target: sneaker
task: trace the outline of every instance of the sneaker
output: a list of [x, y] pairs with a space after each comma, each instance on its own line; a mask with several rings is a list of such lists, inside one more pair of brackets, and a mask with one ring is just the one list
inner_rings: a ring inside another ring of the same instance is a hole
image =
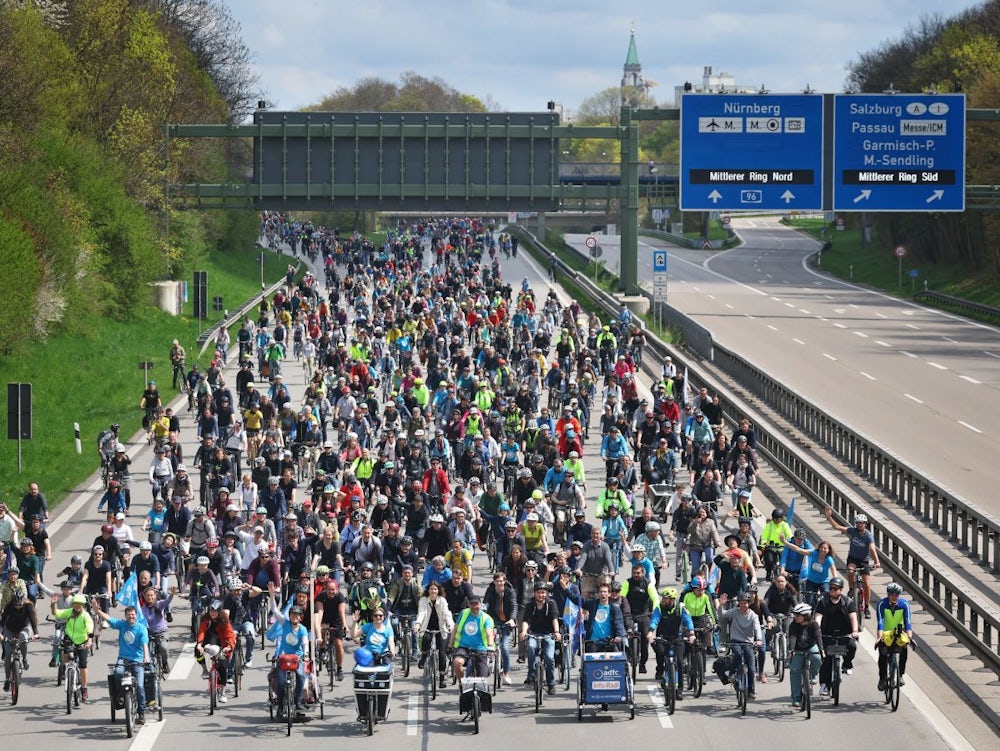
[[529, 675], [525, 678], [524, 683], [524, 685], [533, 685], [534, 683], [534, 677], [533, 675]]
[[344, 677], [342, 668], [338, 666], [336, 670], [336, 672], [335, 676], [337, 681], [343, 681]]
[[553, 696], [556, 694], [556, 689], [554, 685], [552, 684], [548, 684], [547, 689], [547, 691], [548, 695]]
[[887, 683], [885, 679], [879, 679], [877, 689], [880, 692], [884, 692], [887, 687]]
[[422, 670], [424, 668], [426, 661], [426, 654], [421, 654], [421, 656], [419, 657], [417, 665], [418, 665], [418, 669]]
[[647, 669], [645, 665], [641, 663], [638, 667], [638, 673], [643, 674], [647, 673]]
[[305, 711], [306, 707], [304, 703], [303, 702], [299, 702], [295, 704], [295, 710], [300, 712]]
[[253, 667], [253, 661], [251, 657], [247, 657], [245, 661], [245, 668], [249, 668]]
[[676, 701], [681, 701], [685, 698], [682, 692], [678, 690], [678, 691], [675, 692], [675, 697]]
[[151, 701], [147, 701], [146, 706], [147, 710], [151, 710], [156, 709], [156, 701], [154, 700], [149, 700]]
[[9, 680], [8, 680], [4, 682], [3, 687], [3, 691], [6, 692], [10, 690], [10, 685], [11, 685]]
[[55, 658], [52, 658], [49, 662], [48, 667], [51, 668], [55, 668], [56, 666], [56, 662]]
[[23, 670], [27, 672], [29, 668], [29, 664], [27, 659], [25, 658], [23, 661]]
[[820, 696], [825, 697], [830, 695], [830, 690], [827, 684], [822, 684], [820, 687]]
[[168, 623], [172, 623], [173, 621], [173, 616], [172, 612], [168, 611], [167, 611], [165, 615], [165, 618]]
[[843, 668], [843, 674], [848, 675], [852, 675], [853, 673], [853, 668]]
[[801, 708], [800, 702], [796, 700], [797, 701], [793, 701], [791, 705], [793, 709], [797, 710]]
[[898, 685], [901, 687], [905, 685], [905, 679], [903, 675], [900, 675], [898, 682]]
[[136, 724], [139, 725], [143, 725], [145, 722], [145, 718], [143, 713], [139, 713], [136, 717]]
[[83, 702], [87, 702], [89, 697], [88, 689], [87, 687], [83, 687], [82, 689], [81, 687], [81, 699]]
[[654, 679], [657, 681], [662, 681], [664, 676], [663, 671], [658, 670], [655, 672]]
[[228, 697], [224, 689], [219, 692], [218, 699], [220, 703], [224, 704], [228, 702]]
[[503, 672], [502, 677], [502, 683], [505, 685], [512, 685], [512, 680], [509, 674]]
[[442, 689], [446, 688], [446, 678], [444, 674], [440, 675], [439, 683], [439, 687]]
[[767, 683], [767, 679], [765, 674], [762, 674], [757, 677], [757, 681], [760, 683]]

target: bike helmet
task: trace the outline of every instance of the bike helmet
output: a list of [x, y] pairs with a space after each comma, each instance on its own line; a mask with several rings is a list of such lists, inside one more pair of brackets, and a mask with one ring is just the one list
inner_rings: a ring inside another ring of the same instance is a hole
[[645, 553], [647, 549], [641, 545], [635, 544], [630, 547], [630, 552], [635, 553]]
[[745, 516], [741, 516], [738, 521], [740, 525], [752, 525], [752, 518]]
[[187, 469], [185, 465], [181, 464], [180, 463], [177, 467], [176, 471], [178, 474], [182, 472], [186, 473]]
[[758, 586], [755, 584], [751, 584], [747, 587], [746, 591], [747, 593], [752, 595], [758, 592]]
[[798, 538], [806, 538], [806, 530], [801, 528], [797, 528], [794, 532], [793, 537]]
[[125, 451], [125, 447], [122, 443], [117, 443], [114, 448], [115, 452], [118, 453], [124, 453]]
[[805, 603], [799, 603], [793, 607], [792, 612], [793, 616], [800, 616], [810, 617], [812, 614], [812, 607]]
[[87, 604], [87, 600], [85, 596], [81, 594], [75, 594], [71, 600], [71, 604], [80, 604], [85, 605]]
[[854, 518], [854, 524], [863, 523], [868, 523], [868, 517], [864, 514], [857, 514]]
[[206, 514], [206, 509], [204, 506], [200, 506], [196, 508], [194, 512], [195, 516], [204, 515]]
[[238, 578], [232, 577], [234, 578], [230, 578], [227, 584], [228, 589], [233, 590], [242, 590], [243, 586], [243, 582]]
[[83, 561], [82, 557], [78, 555], [73, 555], [70, 562], [72, 566], [72, 564], [81, 564], [82, 566]]
[[645, 532], [659, 532], [662, 526], [657, 522], [651, 521], [646, 523], [645, 528]]
[[664, 587], [660, 592], [661, 597], [665, 599], [669, 599], [676, 600], [678, 597], [678, 593], [675, 587]]
[[401, 539], [400, 544], [401, 546], [410, 545], [414, 544], [412, 538], [408, 536], [405, 536]]
[[430, 518], [430, 523], [444, 523], [445, 519], [441, 514], [433, 514]]
[[114, 530], [113, 525], [107, 524], [101, 526], [101, 534], [113, 534]]
[[323, 565], [319, 565], [315, 570], [315, 575], [320, 576], [329, 575], [331, 571], [330, 566]]
[[752, 494], [750, 488], [741, 488], [738, 494], [738, 498], [749, 498]]
[[117, 433], [118, 432], [120, 428], [120, 424], [116, 423], [112, 423], [110, 426], [111, 430]]
[[705, 580], [701, 577], [695, 577], [689, 582], [689, 587], [692, 589], [705, 588], [706, 586]]
[[544, 497], [544, 492], [540, 489], [536, 488], [532, 493], [531, 498], [535, 500], [542, 500]]
[[843, 589], [845, 583], [843, 578], [839, 577], [832, 577], [829, 583], [829, 588], [834, 588], [834, 587]]
[[295, 594], [309, 594], [310, 589], [308, 584], [300, 584], [296, 587]]
[[220, 611], [223, 609], [223, 604], [221, 600], [213, 600], [209, 605], [209, 610]]
[[510, 519], [505, 522], [505, 525], [504, 525], [506, 529], [516, 529], [517, 527], [517, 522], [512, 519]]
[[539, 517], [537, 513], [531, 512], [526, 515], [526, 521], [538, 521]]
[[26, 597], [25, 593], [19, 590], [15, 590], [11, 597], [11, 602], [15, 605], [21, 605], [26, 601]]
[[199, 556], [196, 560], [196, 565], [206, 565], [206, 566], [210, 564], [210, 559], [206, 556]]
[[304, 612], [302, 608], [298, 606], [294, 606], [290, 608], [289, 613], [290, 617], [292, 615], [304, 616]]
[[750, 602], [752, 598], [747, 592], [739, 593], [738, 598], [737, 597], [738, 602]]
[[108, 489], [117, 489], [120, 485], [120, 481], [116, 479], [110, 479], [108, 482]]
[[375, 572], [375, 565], [370, 562], [364, 562], [361, 567], [361, 571], [370, 571]]
[[574, 511], [574, 517], [577, 518], [585, 518], [586, 514], [585, 510], [581, 508], [579, 508]]
[[529, 560], [525, 563], [524, 568], [538, 568], [538, 563], [533, 560]]
[[901, 595], [904, 589], [898, 583], [892, 582], [887, 585], [886, 589], [887, 595]]
[[785, 516], [785, 511], [777, 508], [772, 511], [771, 515], [771, 519], [775, 521], [782, 520]]
[[68, 580], [63, 580], [60, 584], [60, 589], [65, 589], [67, 588], [72, 589], [74, 585]]

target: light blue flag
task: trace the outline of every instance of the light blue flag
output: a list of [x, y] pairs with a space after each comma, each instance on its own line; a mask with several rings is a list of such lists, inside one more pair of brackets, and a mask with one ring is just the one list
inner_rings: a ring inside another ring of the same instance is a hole
[[563, 620], [570, 634], [576, 636], [583, 633], [584, 629], [583, 619], [580, 616], [580, 607], [575, 604], [571, 599], [567, 599], [564, 607]]
[[147, 626], [147, 622], [140, 606], [137, 585], [137, 576], [134, 571], [124, 583], [117, 595], [117, 602], [124, 607], [134, 607], [137, 612], [137, 621]]

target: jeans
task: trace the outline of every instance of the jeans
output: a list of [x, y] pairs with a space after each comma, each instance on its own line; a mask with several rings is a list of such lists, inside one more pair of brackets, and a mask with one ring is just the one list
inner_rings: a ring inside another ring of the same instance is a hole
[[691, 570], [692, 576], [697, 575], [699, 570], [703, 563], [710, 567], [714, 557], [714, 548], [710, 546], [704, 548], [694, 547], [690, 547], [690, 552]]
[[526, 641], [526, 649], [528, 669], [528, 675], [534, 677], [535, 661], [540, 647], [542, 652], [545, 665], [546, 682], [548, 686], [554, 684], [554, 669], [555, 643], [553, 635], [537, 634], [528, 634]]
[[[144, 677], [145, 675], [143, 663], [129, 663], [128, 668], [134, 680], [134, 686], [137, 695], [140, 714], [144, 712], [146, 704], [145, 686]], [[119, 662], [114, 671], [119, 678], [125, 675], [126, 666]]]
[[755, 688], [756, 669], [755, 656], [755, 648], [753, 644], [748, 642], [735, 642], [731, 644], [731, 655], [734, 660], [734, 683], [738, 681], [739, 673], [741, 664], [747, 665], [747, 690], [748, 694], [755, 694]]
[[[233, 627], [237, 634], [243, 634], [245, 638], [245, 662], [249, 662], [252, 658], [256, 632], [256, 627], [255, 622], [249, 620]], [[235, 649], [229, 661], [230, 670], [233, 670], [235, 666]]]
[[[801, 692], [802, 671], [804, 666], [805, 656], [802, 652], [797, 652], [792, 655], [789, 663], [790, 685], [791, 700], [796, 703], [801, 701], [800, 690]], [[819, 672], [822, 659], [817, 646], [813, 645], [809, 651], [809, 669], [811, 680], [816, 678]]]
[[512, 632], [511, 628], [505, 624], [500, 624], [498, 628], [498, 643], [500, 655], [501, 671], [506, 674], [510, 672], [510, 651]]

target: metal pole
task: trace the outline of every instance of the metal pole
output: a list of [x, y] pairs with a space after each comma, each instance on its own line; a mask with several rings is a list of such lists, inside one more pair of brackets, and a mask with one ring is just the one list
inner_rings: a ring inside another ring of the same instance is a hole
[[21, 385], [19, 382], [17, 385], [17, 427], [18, 463], [18, 475], [22, 474], [23, 469], [22, 456], [22, 420], [23, 408], [21, 402], [22, 394]]
[[901, 269], [902, 263], [902, 258], [898, 256], [898, 287], [902, 288], [902, 273]]

